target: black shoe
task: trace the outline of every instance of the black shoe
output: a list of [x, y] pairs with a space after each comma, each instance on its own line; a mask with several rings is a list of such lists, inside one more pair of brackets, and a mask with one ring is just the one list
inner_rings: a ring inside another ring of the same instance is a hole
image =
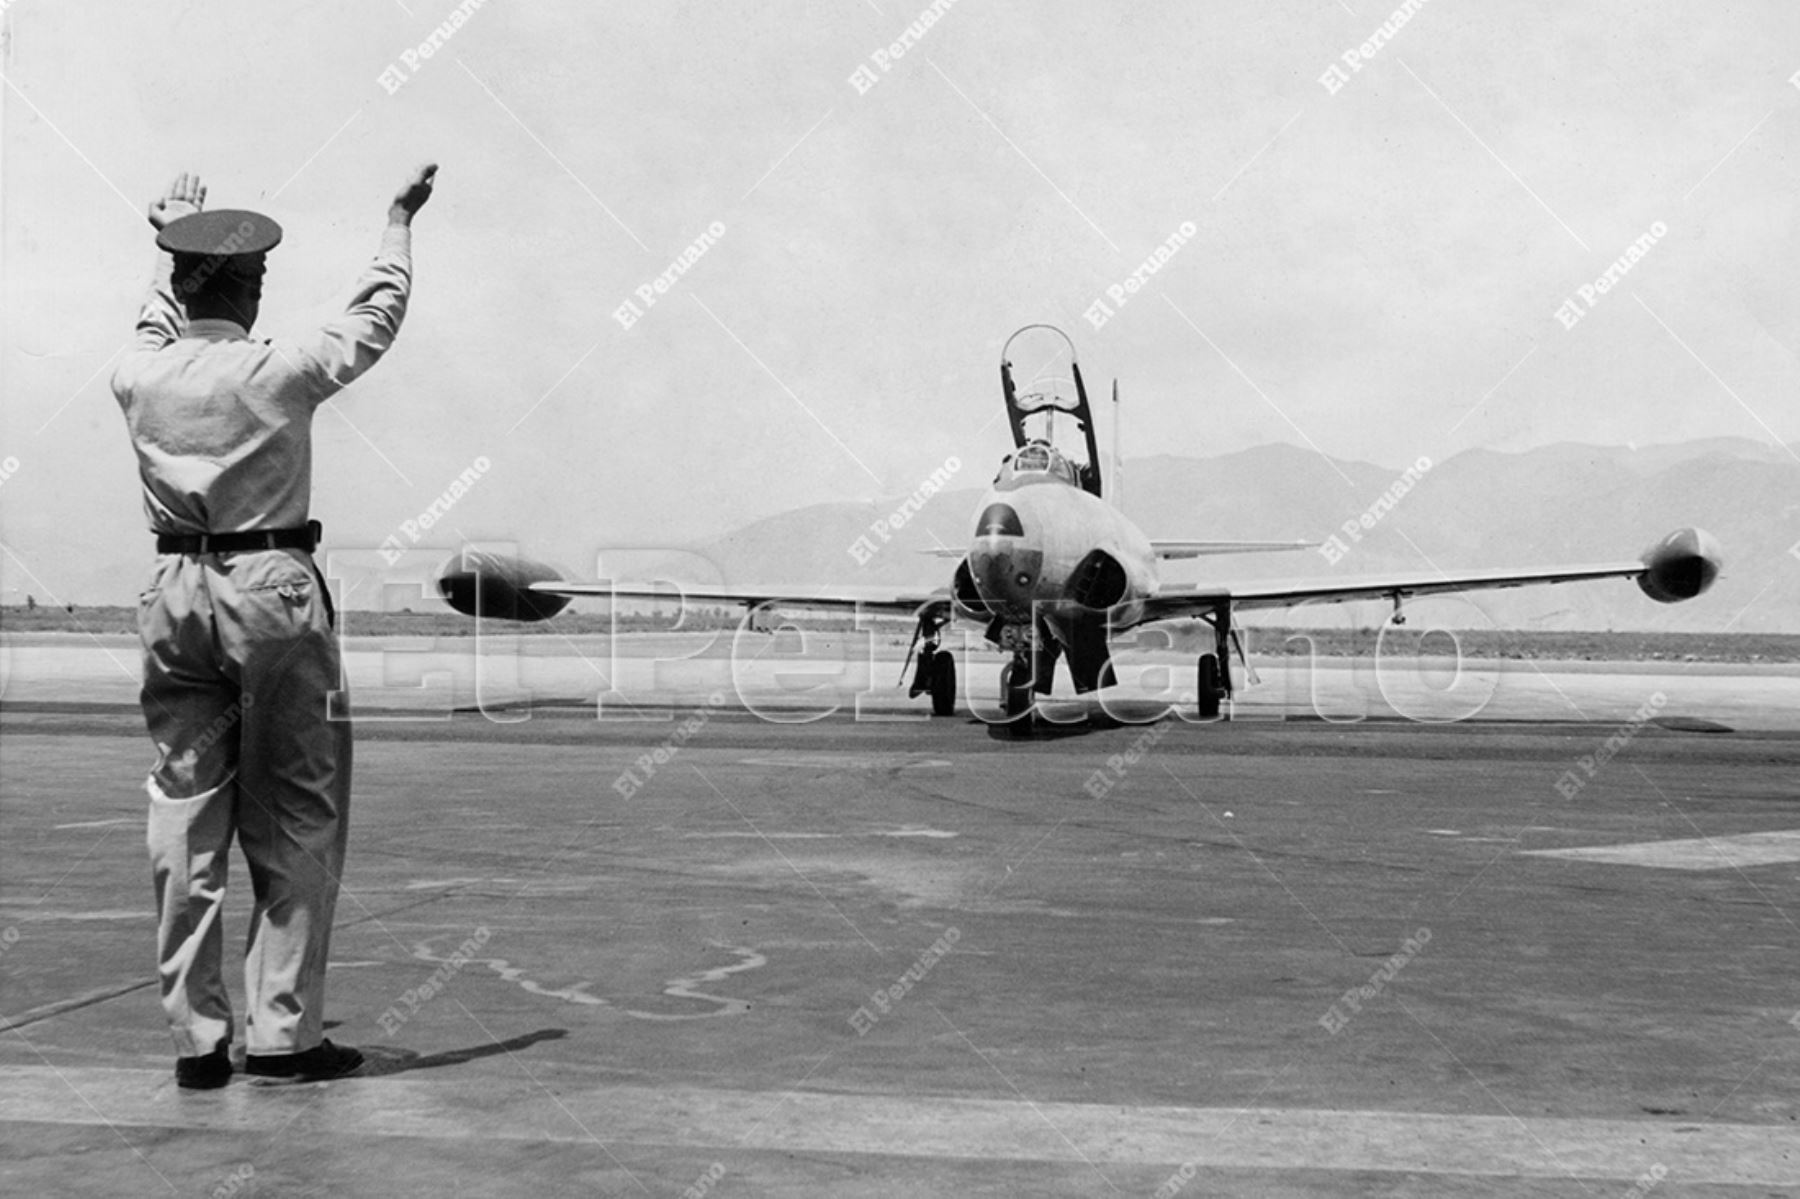
[[185, 1089], [215, 1089], [226, 1086], [233, 1072], [227, 1041], [220, 1041], [210, 1053], [194, 1056], [178, 1057], [176, 1064], [176, 1075], [178, 1087]]
[[248, 1075], [292, 1081], [320, 1081], [346, 1077], [356, 1072], [365, 1063], [362, 1053], [354, 1048], [337, 1046], [324, 1039], [318, 1046], [302, 1052], [282, 1054], [248, 1054], [245, 1059], [245, 1070]]

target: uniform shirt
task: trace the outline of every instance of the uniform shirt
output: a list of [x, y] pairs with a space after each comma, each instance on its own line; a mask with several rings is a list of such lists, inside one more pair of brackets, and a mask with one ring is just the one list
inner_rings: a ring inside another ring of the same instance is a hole
[[172, 294], [172, 256], [161, 254], [157, 274], [136, 325], [136, 339], [111, 380], [138, 458], [146, 514], [153, 533], [237, 532], [305, 526], [309, 516], [312, 416], [317, 407], [376, 363], [392, 343], [404, 317], [411, 284], [410, 228], [390, 223], [344, 315], [299, 342], [255, 340], [236, 322], [214, 319], [186, 321]]

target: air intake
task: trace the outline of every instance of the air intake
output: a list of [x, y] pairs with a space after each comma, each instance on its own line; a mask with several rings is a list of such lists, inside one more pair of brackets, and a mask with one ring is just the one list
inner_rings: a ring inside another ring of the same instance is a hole
[[1117, 559], [1104, 551], [1095, 550], [1082, 559], [1070, 576], [1066, 591], [1067, 597], [1082, 606], [1097, 611], [1107, 611], [1125, 598], [1127, 590], [1127, 577], [1124, 569]]

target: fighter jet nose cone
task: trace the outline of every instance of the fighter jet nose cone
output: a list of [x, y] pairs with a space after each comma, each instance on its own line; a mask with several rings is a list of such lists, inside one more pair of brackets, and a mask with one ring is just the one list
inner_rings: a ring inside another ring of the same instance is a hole
[[1009, 608], [1028, 606], [1035, 596], [1035, 587], [1042, 568], [1042, 551], [1026, 546], [1013, 537], [991, 536], [981, 539], [966, 560], [978, 595], [989, 604]]
[[1023, 536], [1024, 531], [1018, 514], [1010, 505], [1003, 503], [992, 503], [985, 508], [978, 519], [976, 533], [976, 537], [1003, 536]]

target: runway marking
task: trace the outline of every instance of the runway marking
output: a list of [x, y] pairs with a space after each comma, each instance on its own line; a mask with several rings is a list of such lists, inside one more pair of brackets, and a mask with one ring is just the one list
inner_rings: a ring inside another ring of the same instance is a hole
[[15, 920], [26, 922], [67, 921], [72, 922], [91, 922], [136, 920], [140, 919], [154, 921], [156, 917], [155, 910], [147, 905], [141, 908], [85, 911], [75, 910], [60, 910], [17, 912], [0, 912], [0, 921]]
[[472, 885], [490, 881], [499, 881], [476, 877], [468, 877], [437, 880], [416, 880], [408, 883], [404, 889], [410, 891], [447, 888]]
[[782, 840], [842, 839], [842, 833], [777, 832], [765, 833], [749, 831], [730, 830], [711, 832], [695, 832], [684, 834], [684, 839], [717, 839]]
[[821, 753], [766, 756], [741, 759], [739, 764], [788, 768], [849, 768], [872, 769], [903, 768], [947, 768], [953, 763], [944, 759], [916, 759], [900, 755], [854, 755]]
[[1800, 830], [1775, 831], [1708, 838], [1697, 838], [1603, 846], [1525, 851], [1527, 855], [1692, 871], [1718, 870], [1800, 862]]
[[[306, 1136], [323, 1145], [384, 1136], [591, 1145], [590, 1129], [604, 1129], [607, 1143], [784, 1153], [1138, 1166], [1256, 1169], [1273, 1173], [1382, 1171], [1417, 1175], [1634, 1181], [1658, 1161], [1686, 1185], [1791, 1186], [1800, 1152], [1800, 1130], [1790, 1126], [1680, 1121], [1523, 1118], [1364, 1110], [1198, 1108], [932, 1096], [783, 1093], [695, 1087], [557, 1084], [553, 1098], [533, 1079], [484, 1074], [449, 1082], [400, 1075], [333, 1082], [327, 1099], [306, 1106]], [[112, 1125], [269, 1136], [288, 1129], [296, 1110], [279, 1089], [261, 1090], [237, 1084], [199, 1102], [179, 1101], [168, 1070], [29, 1065], [0, 1067], [0, 1122], [83, 1126]], [[480, 1112], [469, 1108], [470, 1083], [479, 1086]]]
[[880, 830], [857, 834], [813, 832], [759, 832], [730, 830], [686, 833], [683, 839], [718, 839], [777, 840], [810, 840], [843, 839], [849, 836], [868, 836], [894, 838], [950, 839], [961, 835], [952, 831], [927, 828], [914, 829]]
[[[500, 958], [468, 957], [465, 962], [483, 964], [505, 981], [511, 982], [530, 993], [542, 996], [590, 1006], [611, 1006], [608, 1000], [586, 993], [585, 982], [562, 988], [545, 987], [527, 976], [523, 969], [512, 966], [509, 960]], [[438, 937], [416, 943], [412, 951], [412, 956], [422, 961], [435, 964], [451, 964], [453, 959], [437, 955], [432, 948], [433, 941], [444, 938]]]
[[663, 990], [663, 994], [678, 998], [711, 1002], [721, 1005], [717, 1010], [697, 1013], [656, 1013], [627, 1009], [625, 1014], [643, 1019], [663, 1021], [702, 1019], [748, 1012], [752, 1006], [748, 1001], [711, 995], [695, 990], [698, 985], [720, 982], [732, 974], [758, 968], [767, 964], [767, 958], [755, 950], [736, 947], [726, 947], [743, 959], [734, 964], [704, 972], [696, 976], [672, 980]]
[[526, 883], [516, 892], [515, 898], [540, 898], [561, 895], [585, 894], [593, 890], [596, 884], [590, 879], [565, 879], [563, 880], [542, 880]]
[[55, 831], [96, 828], [141, 823], [145, 818], [141, 816], [134, 816], [61, 824], [52, 826]]
[[155, 986], [158, 981], [154, 978], [96, 989], [41, 1005], [0, 1019], [0, 1032], [17, 1030], [58, 1015], [108, 1001], [136, 991]]
[[1457, 830], [1449, 829], [1428, 829], [1423, 831], [1428, 835], [1458, 838], [1468, 844], [1487, 843], [1517, 843], [1518, 837], [1476, 836], [1467, 836]]

